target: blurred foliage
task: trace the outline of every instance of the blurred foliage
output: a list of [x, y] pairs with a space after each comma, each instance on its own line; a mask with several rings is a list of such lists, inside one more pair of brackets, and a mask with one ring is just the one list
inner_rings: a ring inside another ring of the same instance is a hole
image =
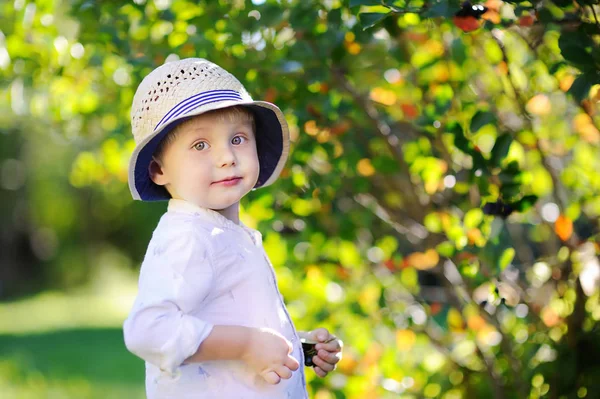
[[0, 1], [0, 122], [1, 251], [0, 296], [7, 298], [48, 288], [65, 289], [82, 284], [107, 264], [135, 270], [165, 204], [132, 203], [127, 186], [127, 161], [133, 145], [129, 127], [129, 108], [136, 86], [144, 75], [165, 61], [187, 57], [207, 57], [240, 78], [254, 97], [277, 103], [287, 115], [293, 140], [292, 156], [277, 185], [251, 193], [243, 203], [243, 221], [265, 232], [265, 246], [278, 272], [280, 286], [299, 330], [325, 326], [344, 339], [346, 346], [338, 371], [325, 379], [310, 378], [310, 390], [314, 398], [477, 398], [600, 397], [600, 336], [598, 216], [600, 212], [600, 145], [597, 0], [487, 1], [484, 9], [457, 1], [297, 0], [226, 1], [140, 0], [132, 1]]

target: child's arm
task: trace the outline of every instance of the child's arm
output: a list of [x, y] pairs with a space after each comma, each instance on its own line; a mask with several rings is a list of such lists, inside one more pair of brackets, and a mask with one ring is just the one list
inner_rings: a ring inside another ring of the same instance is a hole
[[209, 293], [214, 282], [214, 274], [210, 255], [199, 232], [183, 228], [176, 231], [161, 232], [157, 239], [150, 243], [140, 274], [138, 295], [133, 308], [123, 326], [125, 343], [128, 350], [144, 360], [166, 371], [172, 372], [183, 363], [185, 359], [194, 354], [202, 341], [208, 337], [213, 328], [212, 324], [193, 316], [193, 312], [201, 307], [204, 300]]
[[213, 325], [192, 315], [208, 295], [215, 281], [210, 257], [202, 244], [203, 240], [194, 236], [195, 232], [181, 230], [151, 248], [148, 252], [154, 256], [147, 256], [141, 270], [138, 296], [131, 312], [124, 324], [124, 339], [128, 350], [144, 360], [166, 371], [173, 372], [185, 362], [189, 363], [213, 360], [242, 360], [270, 383], [278, 383], [279, 379], [291, 377], [291, 371], [299, 367], [298, 363], [291, 355], [291, 344], [282, 336], [273, 330], [233, 326]]
[[208, 337], [202, 342], [195, 353], [186, 359], [184, 363], [191, 363], [218, 360], [241, 360], [250, 342], [250, 337], [252, 333], [252, 328], [242, 326], [224, 325], [216, 325], [212, 330]]
[[288, 379], [299, 366], [298, 361], [290, 355], [293, 349], [291, 343], [274, 330], [252, 328], [240, 326], [231, 326], [219, 325], [214, 327], [211, 333], [200, 345], [195, 354], [186, 359], [185, 363], [190, 363], [217, 360], [239, 360], [243, 361], [264, 378], [267, 382], [275, 384], [279, 382], [280, 378]]

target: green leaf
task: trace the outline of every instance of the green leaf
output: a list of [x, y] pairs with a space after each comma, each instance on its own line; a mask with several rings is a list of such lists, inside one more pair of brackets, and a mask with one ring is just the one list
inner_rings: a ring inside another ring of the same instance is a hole
[[531, 4], [526, 4], [524, 5], [520, 4], [516, 6], [514, 10], [515, 15], [518, 17], [522, 16], [524, 11], [528, 12], [526, 13], [531, 13], [534, 8]]
[[479, 170], [486, 175], [488, 174], [487, 167], [487, 161], [480, 152], [474, 151], [473, 151], [469, 154], [472, 156], [473, 160], [473, 170], [475, 171]]
[[520, 183], [510, 183], [502, 185], [502, 186], [500, 190], [503, 198], [509, 201], [520, 194], [522, 188]]
[[520, 212], [524, 212], [534, 206], [538, 199], [538, 196], [534, 195], [527, 195], [522, 198], [518, 201], [510, 205], [514, 208], [514, 209]]
[[555, 19], [555, 18], [551, 11], [547, 8], [541, 8], [537, 13], [539, 21], [545, 23], [545, 24], [552, 23]]
[[361, 6], [367, 6], [386, 5], [380, 0], [350, 0], [349, 7], [351, 8]]
[[569, 6], [573, 4], [573, 1], [571, 0], [552, 0], [552, 2], [556, 5], [560, 7], [565, 7]]
[[577, 77], [569, 89], [567, 94], [570, 94], [575, 98], [577, 102], [580, 102], [586, 98], [587, 98], [590, 90], [597, 80], [598, 79], [590, 79], [591, 77], [589, 73], [582, 73]]
[[593, 40], [586, 34], [580, 31], [573, 32], [566, 32], [562, 33], [558, 41], [562, 56], [568, 61], [576, 66], [585, 70], [589, 70], [594, 68], [594, 63], [591, 55], [594, 44]]
[[363, 13], [359, 14], [359, 16], [360, 22], [363, 28], [363, 30], [365, 30], [372, 27], [376, 24], [381, 21], [389, 15], [391, 13], [387, 12], [389, 13]]
[[436, 249], [441, 256], [446, 257], [450, 257], [454, 255], [456, 251], [456, 249], [452, 242], [448, 241], [444, 241], [436, 246]]
[[449, 131], [454, 134], [454, 144], [457, 148], [466, 153], [469, 154], [472, 152], [473, 148], [469, 140], [465, 136], [462, 127], [458, 124], [457, 124]]
[[580, 28], [581, 32], [582, 32], [588, 35], [599, 35], [600, 33], [600, 26], [599, 26], [595, 23], [591, 23], [587, 22], [589, 23], [581, 23]]
[[568, 66], [568, 63], [564, 61], [560, 61], [558, 62], [553, 64], [549, 71], [550, 74], [554, 74], [564, 66]]
[[490, 163], [495, 167], [499, 167], [503, 160], [507, 155], [509, 151], [511, 144], [513, 140], [510, 134], [505, 133], [501, 135], [497, 138], [493, 148], [491, 152]]
[[338, 28], [339, 28], [342, 20], [341, 15], [341, 8], [330, 10], [327, 15], [328, 24], [333, 27]]
[[476, 132], [485, 125], [496, 122], [496, 117], [493, 113], [486, 111], [478, 111], [473, 117], [471, 121], [470, 129], [472, 133]]
[[474, 228], [479, 226], [483, 219], [483, 213], [481, 209], [477, 208], [473, 208], [466, 212], [466, 213], [464, 217], [464, 226], [468, 228]]
[[451, 54], [453, 59], [457, 64], [462, 65], [467, 58], [467, 49], [462, 39], [458, 38], [452, 41], [451, 48]]
[[451, 4], [447, 1], [441, 1], [434, 4], [426, 11], [421, 15], [424, 17], [429, 18], [444, 17], [448, 18], [453, 16], [460, 8], [457, 4]]
[[499, 262], [499, 267], [501, 271], [505, 270], [507, 266], [511, 263], [514, 258], [515, 254], [515, 249], [513, 248], [507, 248], [500, 257]]

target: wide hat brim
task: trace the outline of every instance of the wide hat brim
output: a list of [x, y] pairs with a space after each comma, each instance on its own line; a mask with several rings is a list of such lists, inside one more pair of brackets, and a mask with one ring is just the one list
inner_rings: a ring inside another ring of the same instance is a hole
[[254, 114], [256, 129], [256, 139], [260, 170], [258, 180], [254, 188], [264, 187], [273, 183], [279, 176], [286, 162], [289, 152], [289, 129], [285, 118], [281, 110], [275, 105], [266, 101], [230, 100], [224, 100], [203, 105], [171, 120], [166, 124], [158, 128], [137, 144], [130, 158], [128, 180], [131, 193], [135, 200], [154, 201], [167, 200], [171, 198], [166, 189], [162, 186], [156, 185], [151, 179], [149, 173], [149, 166], [155, 151], [163, 138], [178, 124], [192, 117], [214, 110], [235, 106], [243, 106], [251, 110]]

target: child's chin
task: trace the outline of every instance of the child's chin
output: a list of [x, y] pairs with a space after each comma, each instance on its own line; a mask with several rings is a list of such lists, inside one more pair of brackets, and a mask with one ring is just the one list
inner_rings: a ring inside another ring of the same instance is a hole
[[211, 205], [206, 207], [216, 211], [222, 211], [230, 207], [236, 203], [241, 199], [237, 198], [239, 199], [228, 201], [220, 201], [212, 204]]

